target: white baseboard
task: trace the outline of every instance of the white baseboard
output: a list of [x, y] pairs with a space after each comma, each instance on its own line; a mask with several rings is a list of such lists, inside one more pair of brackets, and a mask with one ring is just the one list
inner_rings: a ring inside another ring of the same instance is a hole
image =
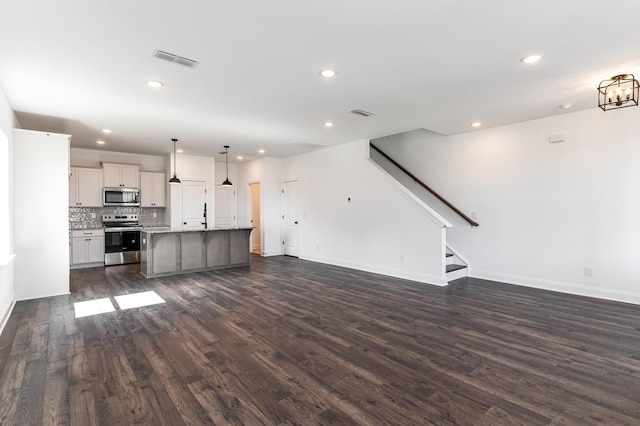
[[373, 273], [404, 279], [437, 286], [447, 286], [448, 284], [446, 280], [441, 277], [422, 273], [391, 268], [380, 267], [380, 266], [347, 261], [340, 259], [331, 258], [316, 256], [310, 256], [306, 254], [300, 254], [300, 259], [337, 266]]
[[272, 250], [270, 251], [265, 251], [261, 253], [261, 256], [265, 257], [274, 256], [278, 256], [283, 254], [281, 250]]
[[469, 271], [469, 276], [476, 278], [507, 283], [510, 284], [564, 293], [601, 299], [634, 304], [640, 304], [640, 293], [635, 293], [585, 286], [577, 284], [549, 280], [545, 280], [529, 277], [519, 276], [478, 270], [473, 269]]
[[16, 295], [14, 290], [10, 298], [4, 306], [0, 307], [0, 333], [1, 335], [6, 325], [15, 305], [16, 301]]
[[66, 292], [55, 293], [39, 295], [35, 296], [31, 295], [24, 295], [18, 298], [17, 300], [19, 301], [32, 300], [51, 297], [61, 296], [70, 294], [70, 290]]

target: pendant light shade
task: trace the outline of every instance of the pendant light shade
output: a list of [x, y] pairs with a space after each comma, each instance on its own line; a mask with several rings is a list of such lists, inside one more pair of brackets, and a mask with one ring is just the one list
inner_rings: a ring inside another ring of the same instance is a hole
[[231, 181], [229, 180], [228, 175], [228, 150], [229, 146], [224, 146], [225, 150], [225, 156], [226, 174], [226, 178], [224, 182], [221, 184], [224, 186], [231, 186], [233, 185]]
[[173, 154], [174, 160], [174, 172], [173, 176], [169, 181], [170, 184], [180, 184], [181, 182], [179, 178], [177, 178], [176, 171], [176, 142], [179, 140], [174, 138], [170, 140], [172, 140], [174, 145], [174, 156]]

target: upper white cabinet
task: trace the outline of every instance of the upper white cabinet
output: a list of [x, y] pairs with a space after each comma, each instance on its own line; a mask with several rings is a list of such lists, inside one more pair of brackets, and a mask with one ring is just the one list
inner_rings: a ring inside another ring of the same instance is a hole
[[125, 187], [138, 188], [140, 187], [139, 176], [139, 166], [135, 165], [108, 163], [102, 163], [104, 174], [104, 187]]
[[140, 172], [140, 185], [141, 207], [165, 207], [165, 173], [147, 172]]
[[71, 167], [71, 174], [69, 178], [69, 207], [102, 207], [103, 203], [102, 200], [103, 174], [101, 169], [75, 167]]

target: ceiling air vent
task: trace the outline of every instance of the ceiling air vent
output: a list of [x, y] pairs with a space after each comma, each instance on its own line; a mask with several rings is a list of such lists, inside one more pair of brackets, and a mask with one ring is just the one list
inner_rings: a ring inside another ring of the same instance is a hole
[[350, 111], [350, 113], [351, 113], [365, 117], [368, 117], [374, 115], [372, 112], [369, 112], [364, 110], [358, 109], [355, 109]]
[[171, 53], [156, 49], [151, 56], [161, 59], [176, 63], [182, 65], [192, 68], [196, 67], [199, 62], [191, 59], [176, 55]]

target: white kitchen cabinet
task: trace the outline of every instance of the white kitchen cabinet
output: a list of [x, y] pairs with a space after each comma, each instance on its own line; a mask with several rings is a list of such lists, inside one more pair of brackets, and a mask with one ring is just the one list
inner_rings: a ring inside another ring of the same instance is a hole
[[75, 167], [71, 167], [71, 174], [69, 178], [69, 207], [102, 207], [103, 174], [101, 169]]
[[165, 173], [147, 172], [140, 172], [140, 185], [141, 207], [165, 207]]
[[104, 173], [104, 187], [121, 187], [138, 188], [140, 187], [139, 176], [139, 166], [126, 164], [104, 163], [103, 161], [102, 165]]
[[104, 263], [104, 247], [105, 241], [103, 229], [88, 229], [84, 230], [71, 230], [71, 264], [72, 266], [85, 264]]

